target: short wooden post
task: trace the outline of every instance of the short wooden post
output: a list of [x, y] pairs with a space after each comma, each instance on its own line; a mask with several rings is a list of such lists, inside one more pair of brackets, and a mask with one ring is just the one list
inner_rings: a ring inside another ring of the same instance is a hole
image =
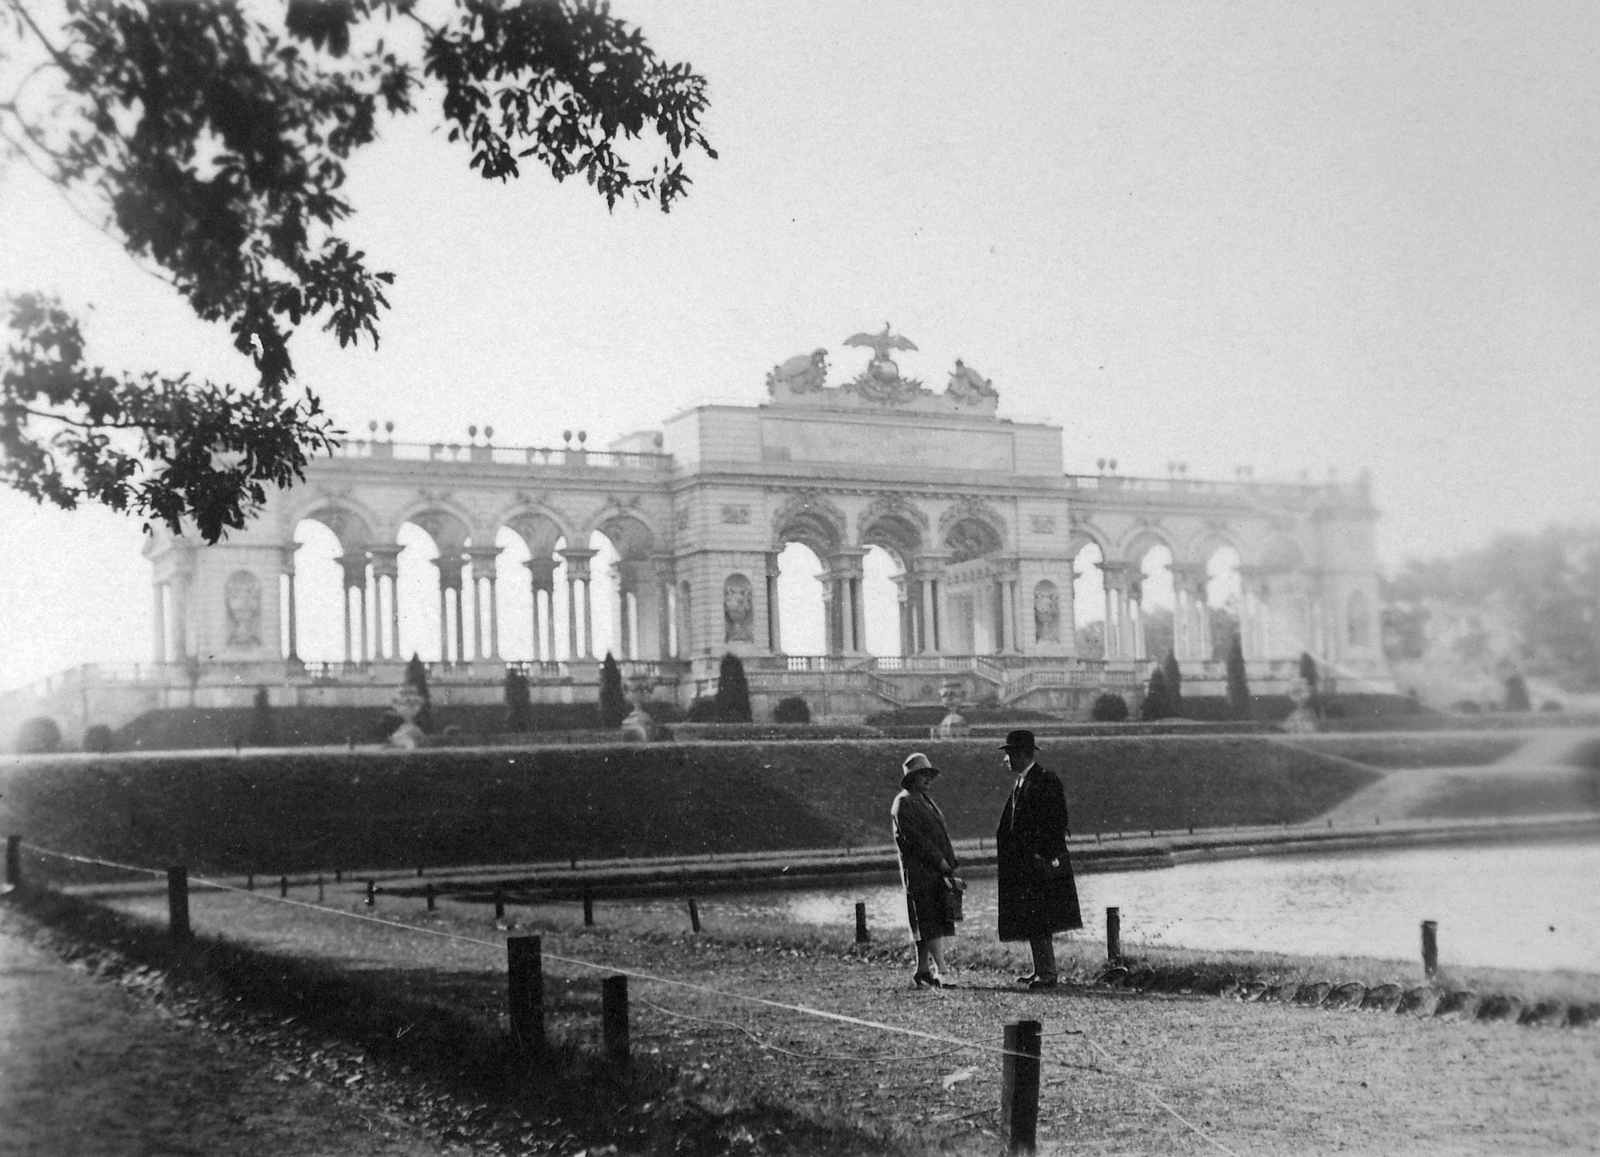
[[542, 944], [540, 936], [515, 936], [507, 939], [508, 959], [509, 1007], [513, 1045], [524, 1056], [543, 1051], [546, 1045], [542, 967]]
[[342, 883], [342, 869], [336, 867], [335, 872], [335, 883]]
[[17, 834], [12, 834], [7, 837], [5, 869], [5, 881], [7, 885], [13, 888], [20, 886], [22, 880], [21, 865], [21, 850], [22, 836]]
[[503, 892], [499, 889], [496, 889], [493, 894], [494, 910], [494, 916], [497, 921], [502, 921], [505, 917], [505, 901]]
[[319, 872], [316, 878], [317, 892], [317, 901], [320, 905], [325, 902], [325, 883], [323, 875]]
[[867, 922], [867, 909], [864, 901], [858, 901], [855, 905], [855, 942], [859, 944], [869, 943], [870, 937]]
[[1001, 1135], [1007, 1154], [1033, 1154], [1036, 1149], [1037, 1122], [1039, 1098], [1041, 1037], [1042, 1022], [1030, 1020], [1005, 1025], [1002, 1077]]
[[422, 878], [424, 875], [424, 870], [423, 866], [419, 864], [416, 870], [416, 874], [418, 878]]
[[436, 892], [435, 887], [431, 882], [426, 885], [425, 889], [426, 909], [431, 912], [436, 910]]
[[169, 912], [169, 934], [174, 941], [185, 942], [192, 938], [189, 913], [187, 867], [183, 866], [172, 866], [167, 869]]
[[586, 891], [583, 895], [583, 914], [584, 924], [586, 927], [594, 925], [593, 897]]
[[1438, 961], [1437, 938], [1437, 922], [1432, 920], [1423, 920], [1421, 927], [1422, 955], [1425, 976], [1430, 979], [1434, 977], [1437, 971]]
[[287, 876], [280, 876], [280, 898], [285, 898], [288, 896], [289, 886]]
[[692, 931], [698, 934], [701, 930], [701, 925], [700, 916], [696, 899], [692, 897], [688, 898], [688, 909]]
[[630, 1058], [628, 1012], [627, 976], [613, 975], [602, 980], [602, 1027], [603, 1049], [606, 1060], [619, 1067], [628, 1067]]
[[246, 890], [252, 892], [254, 891], [254, 877], [253, 873], [247, 873]]
[[375, 899], [376, 895], [375, 880], [369, 878], [365, 882], [366, 886], [365, 899], [365, 906], [370, 908], [375, 906]]
[[1106, 930], [1107, 960], [1111, 963], [1115, 963], [1121, 960], [1120, 939], [1120, 909], [1116, 907], [1106, 907]]

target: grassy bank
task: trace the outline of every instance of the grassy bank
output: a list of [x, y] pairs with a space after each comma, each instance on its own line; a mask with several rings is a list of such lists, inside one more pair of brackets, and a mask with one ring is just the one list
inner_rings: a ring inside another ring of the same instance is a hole
[[[638, 745], [490, 750], [248, 752], [241, 756], [79, 756], [12, 760], [0, 768], [0, 827], [42, 846], [141, 864], [185, 863], [199, 872], [273, 872], [427, 866], [883, 844], [905, 742], [841, 741], [822, 743]], [[1064, 773], [1075, 832], [1295, 823], [1315, 817], [1378, 776], [1352, 763], [1259, 738], [1046, 740], [1043, 760]], [[956, 839], [991, 835], [1011, 780], [991, 739], [921, 744], [944, 771], [935, 790]]]

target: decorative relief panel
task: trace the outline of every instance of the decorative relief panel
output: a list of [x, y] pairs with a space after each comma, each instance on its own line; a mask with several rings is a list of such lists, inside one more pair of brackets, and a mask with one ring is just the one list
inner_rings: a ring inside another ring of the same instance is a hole
[[1049, 516], [1033, 515], [1030, 524], [1033, 533], [1043, 535], [1053, 535], [1056, 531], [1056, 521], [1054, 517]]
[[750, 508], [745, 505], [722, 505], [721, 510], [722, 523], [733, 525], [744, 525], [750, 521]]

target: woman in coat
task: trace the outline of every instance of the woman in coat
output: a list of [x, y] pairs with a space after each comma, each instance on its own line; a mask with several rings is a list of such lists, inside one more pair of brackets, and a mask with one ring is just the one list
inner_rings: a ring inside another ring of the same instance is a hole
[[939, 774], [925, 754], [915, 752], [904, 761], [901, 788], [891, 807], [892, 827], [906, 893], [909, 929], [918, 954], [914, 982], [918, 986], [942, 987], [945, 968], [942, 940], [955, 933], [950, 896], [950, 879], [958, 866], [942, 813], [927, 791], [932, 779]]

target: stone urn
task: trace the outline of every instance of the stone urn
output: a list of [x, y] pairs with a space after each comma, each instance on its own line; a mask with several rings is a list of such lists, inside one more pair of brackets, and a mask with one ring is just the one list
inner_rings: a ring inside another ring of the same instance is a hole
[[389, 737], [387, 741], [390, 746], [413, 751], [425, 743], [425, 734], [415, 721], [424, 706], [424, 700], [420, 692], [409, 684], [405, 684], [396, 694], [391, 702], [391, 709], [404, 721]]
[[648, 701], [651, 685], [648, 679], [638, 678], [633, 681], [628, 694], [632, 709], [622, 722], [620, 728], [625, 738], [639, 742], [652, 742], [662, 737], [664, 731], [649, 714], [644, 705]]
[[1305, 678], [1298, 678], [1289, 691], [1289, 697], [1294, 705], [1293, 709], [1282, 725], [1284, 730], [1291, 733], [1306, 733], [1318, 731], [1320, 726], [1317, 716], [1310, 706], [1312, 692]]
[[947, 680], [941, 685], [940, 698], [946, 709], [947, 713], [939, 723], [930, 729], [930, 738], [941, 739], [959, 738], [970, 734], [970, 726], [962, 715], [957, 710], [964, 696], [965, 684], [960, 680]]

